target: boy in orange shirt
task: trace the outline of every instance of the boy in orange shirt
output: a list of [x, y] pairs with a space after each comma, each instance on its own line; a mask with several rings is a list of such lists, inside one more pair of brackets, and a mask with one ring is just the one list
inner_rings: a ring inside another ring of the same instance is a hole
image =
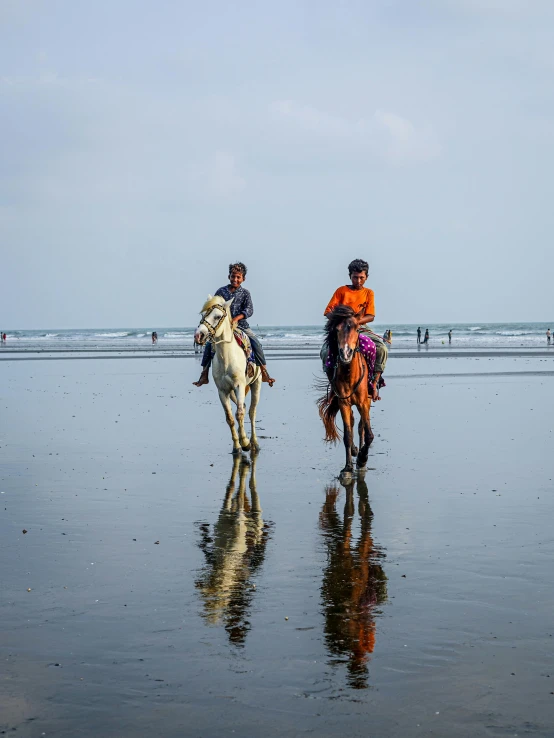
[[[367, 279], [369, 266], [365, 260], [355, 259], [350, 263], [348, 267], [351, 284], [340, 287], [334, 293], [324, 312], [324, 317], [340, 304], [350, 306], [356, 314], [365, 308], [365, 313], [359, 322], [362, 326], [375, 320], [374, 292], [364, 286]], [[379, 387], [385, 385], [381, 377], [384, 370], [388, 355], [388, 349], [382, 338], [363, 326], [360, 331], [368, 334], [376, 346], [376, 355], [373, 378], [371, 386], [372, 390], [372, 397], [374, 401], [379, 400]]]

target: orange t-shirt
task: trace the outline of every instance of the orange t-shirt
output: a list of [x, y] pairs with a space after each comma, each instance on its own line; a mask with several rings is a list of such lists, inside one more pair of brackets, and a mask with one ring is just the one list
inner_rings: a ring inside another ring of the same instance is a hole
[[365, 307], [365, 315], [375, 315], [374, 296], [374, 292], [366, 287], [359, 290], [354, 290], [349, 285], [338, 287], [325, 310], [324, 315], [326, 315], [339, 305], [346, 305], [352, 308], [356, 314]]

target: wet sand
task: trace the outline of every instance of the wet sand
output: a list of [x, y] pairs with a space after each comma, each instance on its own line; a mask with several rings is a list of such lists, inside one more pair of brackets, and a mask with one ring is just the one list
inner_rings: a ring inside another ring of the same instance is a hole
[[554, 585], [553, 483], [554, 381], [549, 357], [391, 359], [383, 401], [373, 409], [375, 438], [366, 475], [345, 488], [335, 477], [345, 461], [342, 447], [325, 447], [311, 387], [318, 361], [278, 362], [274, 390], [264, 389], [258, 417], [262, 449], [253, 466], [232, 463], [229, 435], [213, 385], [198, 390], [190, 385], [198, 371], [197, 361], [134, 360], [0, 362], [0, 539], [2, 543], [0, 730], [22, 736], [174, 736], [259, 735], [452, 736], [554, 735]]

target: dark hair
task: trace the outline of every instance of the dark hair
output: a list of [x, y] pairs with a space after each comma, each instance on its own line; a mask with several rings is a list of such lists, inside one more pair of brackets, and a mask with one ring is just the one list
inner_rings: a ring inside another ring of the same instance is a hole
[[229, 265], [229, 273], [230, 275], [233, 271], [238, 272], [242, 274], [243, 278], [245, 278], [247, 273], [247, 268], [245, 264], [241, 262], [237, 262]]
[[365, 272], [367, 276], [369, 270], [369, 266], [367, 262], [361, 259], [354, 259], [348, 266], [349, 276], [354, 272]]

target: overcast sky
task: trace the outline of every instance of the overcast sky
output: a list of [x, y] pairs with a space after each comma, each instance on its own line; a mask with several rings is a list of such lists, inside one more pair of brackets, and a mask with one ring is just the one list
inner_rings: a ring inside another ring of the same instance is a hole
[[228, 262], [241, 259], [250, 267], [246, 284], [254, 298], [256, 324], [316, 324], [334, 288], [347, 282], [347, 263], [355, 257], [368, 260], [379, 323], [549, 320], [553, 318], [552, 291], [554, 273], [552, 181], [554, 170], [554, 3], [550, 0], [338, 0], [259, 2], [187, 2], [159, 0], [0, 0], [0, 322], [3, 328], [194, 325], [205, 295], [226, 283]]

